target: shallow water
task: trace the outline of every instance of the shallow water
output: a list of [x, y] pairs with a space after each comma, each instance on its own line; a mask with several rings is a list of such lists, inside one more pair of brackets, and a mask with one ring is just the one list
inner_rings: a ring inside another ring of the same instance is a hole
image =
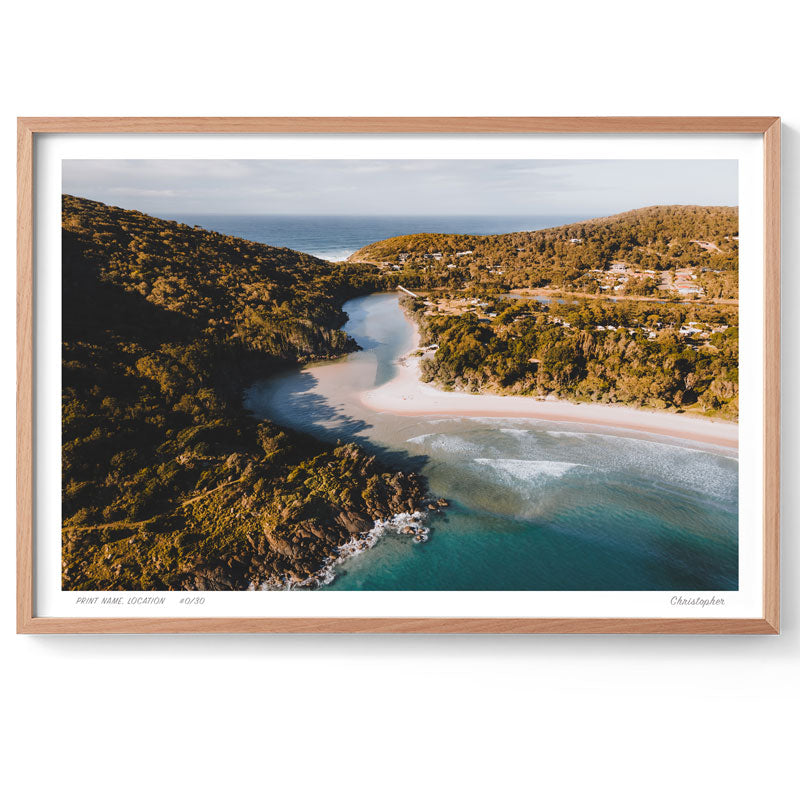
[[397, 467], [422, 471], [433, 493], [452, 502], [446, 513], [430, 515], [431, 538], [417, 545], [407, 537], [388, 534], [377, 545], [336, 566], [336, 579], [323, 590], [732, 590], [738, 587], [738, 464], [735, 451], [681, 440], [593, 426], [515, 418], [409, 417], [371, 411], [360, 404], [358, 395], [393, 378], [398, 357], [413, 347], [413, 330], [394, 295], [381, 294], [355, 299], [344, 306], [350, 317], [346, 329], [364, 349], [338, 361], [293, 371], [256, 385], [247, 392], [246, 403], [253, 412], [327, 440], [355, 441]]

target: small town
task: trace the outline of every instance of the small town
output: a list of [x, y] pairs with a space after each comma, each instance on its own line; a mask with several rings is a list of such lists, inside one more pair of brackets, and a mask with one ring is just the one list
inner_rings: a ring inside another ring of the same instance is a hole
[[[422, 303], [425, 308], [423, 316], [447, 316], [454, 317], [473, 313], [479, 322], [489, 324], [501, 324], [518, 323], [536, 316], [528, 310], [530, 305], [522, 304], [519, 313], [514, 313], [506, 298], [502, 297], [496, 299], [471, 296], [454, 296], [412, 291], [398, 284], [398, 290]], [[685, 345], [696, 351], [703, 349], [715, 352], [717, 348], [710, 342], [712, 335], [726, 332], [731, 325], [719, 323], [715, 324], [692, 320], [688, 320], [678, 325], [670, 325], [652, 318], [647, 324], [634, 327], [610, 324], [590, 326], [596, 331], [627, 331], [628, 335], [643, 334], [649, 340], [655, 340], [660, 332], [667, 331], [681, 338]], [[528, 298], [540, 303], [549, 323], [566, 329], [573, 328], [573, 323], [553, 313], [550, 307], [552, 300], [544, 296]], [[568, 301], [561, 299], [557, 301], [562, 305], [576, 305], [578, 300]]]

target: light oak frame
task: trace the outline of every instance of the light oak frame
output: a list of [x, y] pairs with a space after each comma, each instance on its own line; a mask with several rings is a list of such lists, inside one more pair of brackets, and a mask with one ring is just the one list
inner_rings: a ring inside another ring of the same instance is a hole
[[[17, 632], [22, 633], [574, 633], [763, 634], [779, 633], [780, 582], [779, 509], [780, 421], [780, 118], [774, 117], [406, 117], [399, 118], [309, 117], [210, 118], [39, 117], [18, 119], [17, 290]], [[35, 612], [34, 574], [33, 351], [34, 208], [33, 203], [34, 136], [47, 133], [108, 133], [211, 134], [376, 133], [525, 134], [529, 133], [666, 134], [762, 134], [764, 153], [764, 215], [765, 355], [763, 574], [762, 617], [753, 619], [585, 618], [71, 618], [36, 617]]]

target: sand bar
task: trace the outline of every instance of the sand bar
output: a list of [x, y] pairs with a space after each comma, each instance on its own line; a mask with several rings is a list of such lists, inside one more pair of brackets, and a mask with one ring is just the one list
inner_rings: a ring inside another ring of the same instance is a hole
[[738, 424], [688, 415], [638, 409], [620, 406], [586, 403], [576, 403], [560, 400], [540, 400], [530, 397], [443, 391], [420, 381], [419, 358], [408, 355], [399, 360], [397, 376], [387, 383], [361, 394], [359, 400], [371, 410], [411, 416], [442, 415], [486, 417], [509, 417], [537, 419], [617, 428], [738, 449]]

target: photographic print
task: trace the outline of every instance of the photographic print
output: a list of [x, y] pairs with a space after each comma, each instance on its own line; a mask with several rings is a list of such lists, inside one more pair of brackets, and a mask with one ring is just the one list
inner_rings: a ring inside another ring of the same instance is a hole
[[71, 159], [62, 161], [62, 589], [74, 592], [252, 591], [357, 592], [732, 592], [739, 588], [739, 179], [736, 159]]

